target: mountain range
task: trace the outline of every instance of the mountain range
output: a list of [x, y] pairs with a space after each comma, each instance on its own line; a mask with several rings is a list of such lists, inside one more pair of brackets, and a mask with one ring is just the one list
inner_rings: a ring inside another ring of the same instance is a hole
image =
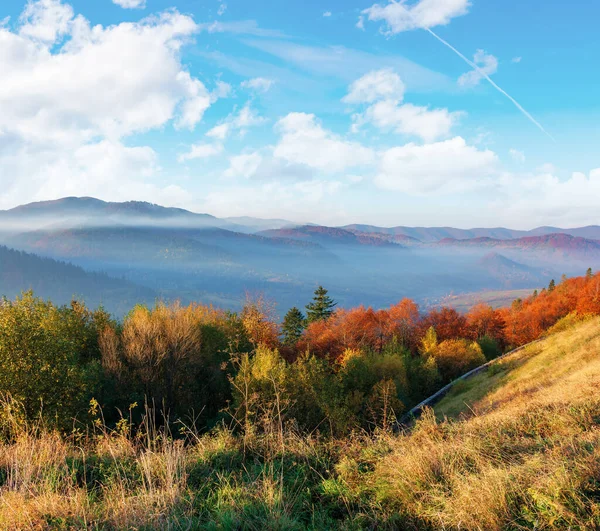
[[[82, 274], [101, 274], [103, 279], [115, 279], [126, 283], [118, 288], [138, 294], [145, 301], [154, 298], [193, 300], [239, 309], [246, 292], [260, 292], [280, 302], [280, 313], [293, 305], [303, 307], [318, 284], [326, 285], [341, 305], [363, 304], [378, 306], [392, 304], [406, 295], [424, 302], [450, 294], [485, 290], [538, 288], [562, 274], [581, 274], [588, 267], [600, 267], [600, 226], [565, 229], [542, 227], [528, 231], [499, 228], [460, 229], [449, 227], [380, 227], [369, 225], [347, 225], [343, 227], [329, 227], [280, 219], [271, 220], [247, 217], [224, 218], [141, 202], [111, 203], [92, 198], [69, 198], [24, 205], [0, 212], [0, 243], [9, 248], [77, 266], [80, 279]], [[95, 303], [100, 301], [119, 309], [117, 290], [106, 289], [98, 297], [97, 279], [88, 278], [72, 291]], [[7, 294], [33, 286], [41, 292], [54, 281], [40, 275], [38, 282], [13, 276], [16, 282], [0, 284], [0, 288]], [[89, 294], [84, 288], [89, 283]]]

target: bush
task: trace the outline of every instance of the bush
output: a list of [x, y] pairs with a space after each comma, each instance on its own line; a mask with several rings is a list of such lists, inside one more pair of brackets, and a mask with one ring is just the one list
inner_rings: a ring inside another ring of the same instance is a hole
[[468, 341], [463, 339], [445, 340], [437, 346], [434, 355], [436, 362], [443, 380], [447, 382], [451, 381], [471, 370], [485, 363], [486, 359], [481, 348], [477, 343]]
[[483, 336], [482, 338], [478, 339], [477, 343], [480, 347], [485, 357], [489, 361], [495, 359], [502, 355], [502, 351], [497, 341], [493, 338], [489, 336]]
[[97, 388], [101, 377], [100, 357], [97, 345], [98, 325], [108, 319], [102, 311], [91, 313], [82, 305], [75, 302], [69, 307], [57, 307], [34, 296], [30, 291], [13, 302], [4, 299], [0, 305], [0, 390], [22, 403], [27, 417], [32, 418], [42, 414], [47, 421], [64, 430], [72, 428], [74, 417], [86, 417], [88, 402]]

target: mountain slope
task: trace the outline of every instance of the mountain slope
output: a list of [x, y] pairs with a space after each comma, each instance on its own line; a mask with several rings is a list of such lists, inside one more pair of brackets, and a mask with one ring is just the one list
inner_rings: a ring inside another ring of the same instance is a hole
[[598, 529], [600, 524], [600, 397], [597, 391], [600, 387], [600, 318], [594, 318], [549, 338], [503, 360], [486, 372], [456, 386], [453, 392], [434, 408], [439, 419], [447, 415], [461, 418], [457, 421], [440, 422], [431, 414], [426, 414], [411, 433], [390, 441], [388, 454], [375, 466], [373, 477], [378, 483], [377, 492], [393, 507], [402, 508], [404, 528], [419, 529], [455, 529], [500, 531], [506, 529]]
[[393, 241], [379, 236], [365, 233], [337, 228], [314, 225], [305, 225], [305, 226], [263, 231], [258, 234], [273, 238], [285, 238], [304, 241], [309, 241], [324, 245], [353, 245], [376, 246], [378, 247], [395, 245]]
[[491, 252], [482, 257], [478, 262], [478, 266], [484, 271], [492, 277], [498, 280], [506, 287], [517, 287], [534, 286], [540, 283], [544, 284], [550, 279], [551, 275], [547, 271], [522, 264], [512, 260], [496, 252]]
[[130, 282], [98, 273], [87, 272], [79, 267], [0, 246], [0, 294], [12, 298], [24, 291], [33, 289], [36, 295], [59, 304], [69, 303], [73, 297], [84, 300], [88, 306], [93, 308], [102, 304], [108, 310], [120, 316], [137, 303], [152, 303], [157, 299], [157, 295], [153, 290], [138, 286]]
[[448, 238], [441, 240], [435, 244], [437, 247], [490, 248], [494, 248], [536, 252], [538, 251], [547, 252], [555, 252], [567, 255], [581, 257], [581, 258], [589, 256], [596, 257], [600, 257], [600, 241], [592, 240], [561, 233], [554, 233], [541, 236], [531, 236], [508, 240], [502, 240], [485, 237], [463, 240], [452, 239]]

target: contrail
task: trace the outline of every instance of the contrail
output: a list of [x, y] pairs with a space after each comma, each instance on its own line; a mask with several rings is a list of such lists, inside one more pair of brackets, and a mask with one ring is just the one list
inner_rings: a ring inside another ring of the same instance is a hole
[[493, 86], [497, 90], [506, 97], [534, 124], [545, 134], [552, 140], [556, 142], [553, 136], [549, 132], [545, 130], [543, 126], [510, 95], [492, 80], [490, 76], [480, 69], [474, 62], [469, 59], [449, 43], [439, 36], [429, 28], [425, 27], [423, 28], [443, 44], [454, 52], [468, 64], [473, 68]]

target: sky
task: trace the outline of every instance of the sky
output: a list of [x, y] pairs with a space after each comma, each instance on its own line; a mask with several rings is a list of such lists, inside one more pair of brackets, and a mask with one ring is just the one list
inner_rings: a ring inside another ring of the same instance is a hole
[[362, 0], [2, 0], [0, 12], [0, 208], [68, 196], [91, 196], [113, 201], [141, 200], [225, 217], [243, 215], [336, 225], [363, 223], [382, 225], [531, 228], [542, 225], [569, 227], [600, 223], [597, 206], [600, 195], [600, 120], [597, 22], [600, 4], [586, 0], [559, 1], [519, 0], [409, 0], [397, 2]]

